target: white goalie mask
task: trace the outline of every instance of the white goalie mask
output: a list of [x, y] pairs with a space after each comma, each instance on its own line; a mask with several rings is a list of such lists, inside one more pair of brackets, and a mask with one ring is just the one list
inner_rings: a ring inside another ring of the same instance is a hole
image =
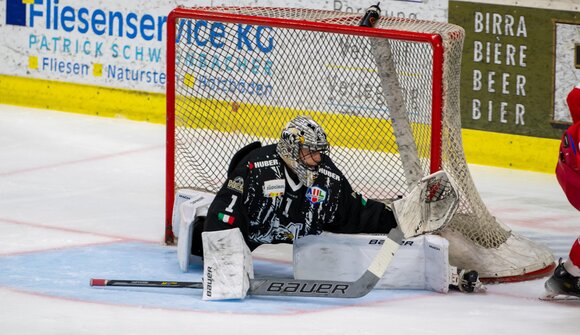
[[[328, 153], [329, 147], [325, 132], [320, 125], [308, 116], [299, 116], [289, 122], [283, 130], [277, 148], [277, 152], [288, 166], [298, 177], [303, 184], [308, 187], [312, 186], [318, 175], [318, 169], [320, 164]], [[316, 162], [316, 165], [307, 165], [303, 158], [304, 154], [300, 152], [307, 152], [308, 155], [318, 152], [321, 160]]]

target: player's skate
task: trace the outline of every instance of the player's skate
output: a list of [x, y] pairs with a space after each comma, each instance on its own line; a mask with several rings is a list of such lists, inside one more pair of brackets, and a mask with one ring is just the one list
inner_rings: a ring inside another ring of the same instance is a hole
[[393, 202], [391, 207], [395, 215], [399, 227], [405, 238], [439, 231], [445, 227], [449, 222], [458, 208], [459, 198], [457, 189], [454, 183], [445, 172], [441, 170], [423, 178], [419, 182], [417, 186], [412, 189], [408, 196], [402, 199]]
[[558, 265], [554, 271], [553, 275], [546, 281], [545, 285], [546, 293], [544, 297], [541, 298], [544, 300], [580, 300], [580, 277], [572, 276], [566, 269], [561, 258]]
[[452, 266], [450, 269], [450, 281], [449, 288], [455, 290], [466, 293], [476, 293], [485, 291], [486, 287], [480, 282], [478, 272], [474, 270], [470, 270], [460, 269]]

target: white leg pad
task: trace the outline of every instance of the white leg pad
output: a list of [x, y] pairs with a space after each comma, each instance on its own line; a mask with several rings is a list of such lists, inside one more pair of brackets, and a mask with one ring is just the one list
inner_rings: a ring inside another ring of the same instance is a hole
[[206, 232], [202, 233], [204, 260], [203, 300], [245, 299], [250, 286], [250, 281], [254, 276], [253, 269], [253, 265], [251, 253], [244, 240], [239, 228], [218, 231]]
[[[179, 267], [183, 272], [187, 272], [193, 257], [198, 257], [191, 255], [193, 224], [197, 216], [205, 216], [210, 205], [214, 198], [214, 194], [193, 191], [184, 189], [185, 190], [179, 190], [176, 194], [174, 205], [172, 226], [176, 237], [178, 237], [177, 246], [177, 252]], [[177, 223], [175, 220], [179, 220]]]
[[[175, 237], [180, 237], [181, 224], [184, 213], [186, 215], [191, 212], [184, 212], [180, 209], [182, 204], [186, 202], [190, 202], [189, 206], [196, 207], [206, 207], [206, 213], [208, 206], [207, 201], [212, 202], [215, 196], [213, 193], [202, 192], [190, 189], [179, 189], [175, 194], [174, 202], [172, 212], [172, 231]], [[188, 217], [185, 218], [187, 221]]]
[[[382, 235], [358, 234], [335, 234], [326, 232], [321, 235], [304, 237], [294, 241], [294, 275], [296, 279], [308, 279], [354, 281], [361, 276], [374, 258], [386, 236]], [[385, 274], [376, 287], [384, 289], [419, 289], [447, 293], [449, 286], [449, 272], [448, 243], [446, 239], [435, 235], [423, 235], [405, 240], [395, 255]]]

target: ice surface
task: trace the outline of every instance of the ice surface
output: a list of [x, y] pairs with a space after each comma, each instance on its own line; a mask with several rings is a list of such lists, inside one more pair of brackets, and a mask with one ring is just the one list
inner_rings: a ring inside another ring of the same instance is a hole
[[[175, 247], [163, 246], [165, 126], [132, 121], [0, 105], [0, 334], [7, 334], [297, 334], [578, 334], [580, 330], [580, 303], [539, 301], [545, 279], [510, 284], [490, 285], [486, 294], [468, 295], [454, 292], [444, 295], [426, 291], [376, 290], [364, 298], [351, 300], [337, 299], [252, 297], [244, 301], [201, 302], [199, 291], [188, 289], [90, 288], [89, 278], [171, 280], [194, 281], [200, 280], [200, 267], [194, 264], [188, 273], [179, 272]], [[580, 214], [568, 204], [553, 175], [479, 166], [470, 166], [475, 182], [491, 212], [519, 233], [548, 245], [558, 257], [566, 257], [573, 240], [580, 234]], [[289, 246], [271, 246], [257, 250], [256, 275], [291, 276]]]

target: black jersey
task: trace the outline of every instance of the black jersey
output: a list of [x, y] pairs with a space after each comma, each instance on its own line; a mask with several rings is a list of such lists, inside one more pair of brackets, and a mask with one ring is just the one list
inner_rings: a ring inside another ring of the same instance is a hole
[[276, 151], [276, 145], [269, 145], [251, 151], [242, 157], [230, 167], [228, 178], [217, 194], [209, 209], [204, 225], [204, 232], [239, 227], [244, 236], [249, 247], [253, 249], [262, 244], [277, 243], [292, 243], [295, 238], [312, 234], [319, 234], [323, 231], [342, 233], [388, 233], [396, 224], [393, 213], [382, 203], [368, 199], [353, 191], [350, 184], [329, 157], [324, 157], [320, 165], [318, 176], [311, 187], [307, 187], [300, 183], [297, 177], [285, 164]]

